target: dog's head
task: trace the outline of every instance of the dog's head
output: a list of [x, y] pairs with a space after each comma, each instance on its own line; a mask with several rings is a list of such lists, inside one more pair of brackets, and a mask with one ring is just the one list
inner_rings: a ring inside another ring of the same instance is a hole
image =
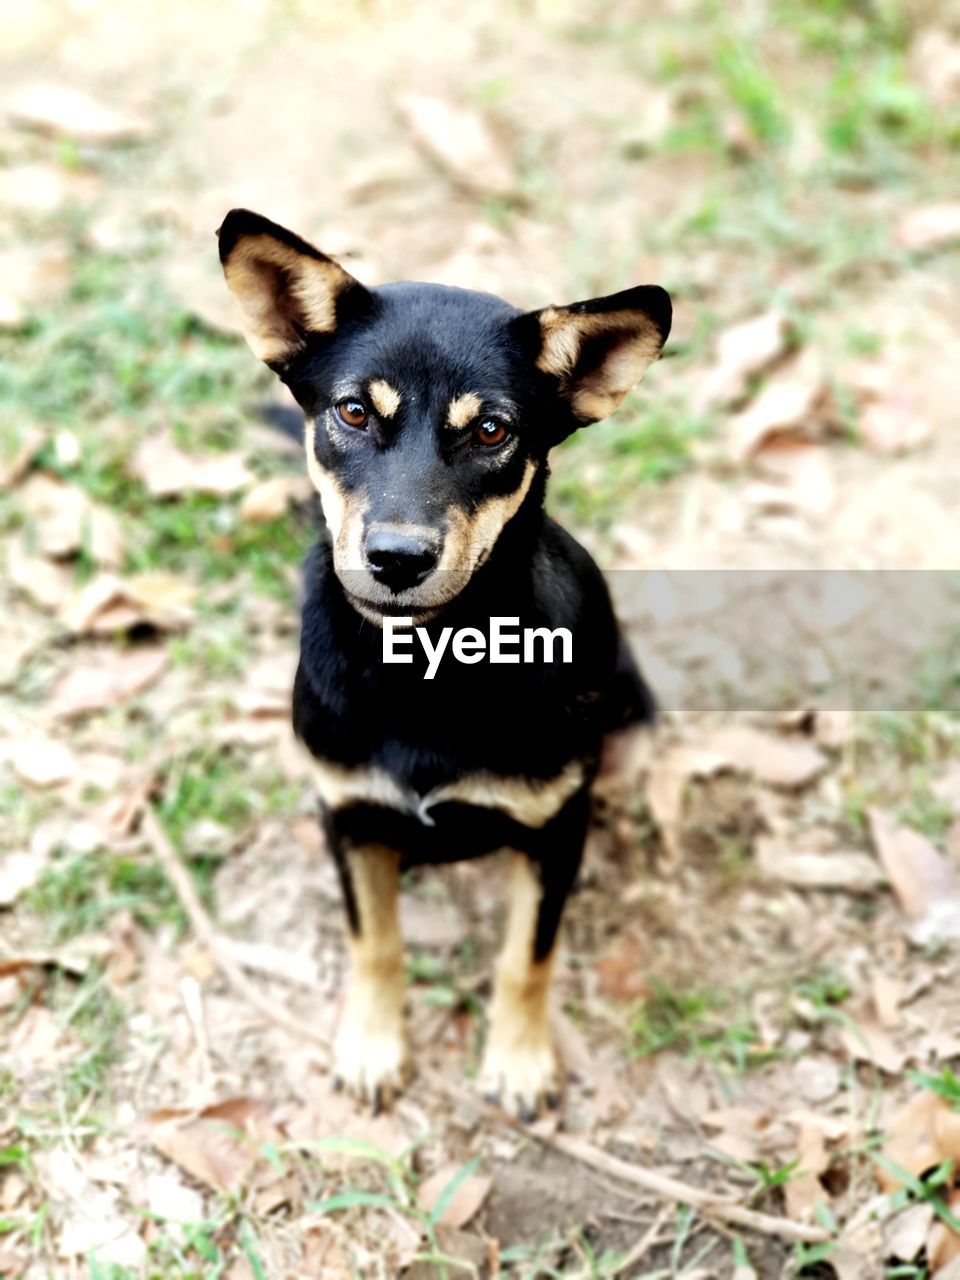
[[240, 303], [249, 345], [288, 385], [306, 415], [306, 460], [333, 540], [335, 570], [356, 609], [375, 622], [388, 612], [424, 622], [460, 592], [527, 500], [540, 502], [548, 449], [578, 427], [610, 415], [660, 352], [671, 326], [671, 303], [665, 290], [645, 285], [603, 298], [526, 313], [491, 295], [435, 285], [402, 283], [367, 289], [334, 261], [289, 231], [248, 210], [229, 212], [219, 232], [219, 253], [228, 285]]

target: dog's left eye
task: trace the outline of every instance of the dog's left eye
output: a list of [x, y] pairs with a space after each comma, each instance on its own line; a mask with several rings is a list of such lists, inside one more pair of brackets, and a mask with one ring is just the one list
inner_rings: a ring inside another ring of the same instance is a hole
[[474, 432], [474, 438], [477, 443], [483, 446], [492, 447], [499, 445], [507, 438], [508, 432], [506, 425], [500, 419], [488, 418], [480, 422]]
[[366, 424], [369, 416], [366, 407], [358, 400], [349, 398], [339, 401], [335, 407], [335, 412], [340, 421], [345, 425], [355, 428], [363, 428]]

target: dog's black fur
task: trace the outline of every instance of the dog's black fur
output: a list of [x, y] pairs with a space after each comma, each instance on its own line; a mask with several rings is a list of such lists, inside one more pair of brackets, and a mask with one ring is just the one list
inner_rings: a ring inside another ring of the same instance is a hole
[[[368, 291], [305, 242], [255, 214], [234, 210], [220, 229], [220, 259], [255, 331], [250, 342], [281, 376], [306, 414], [308, 463], [326, 506], [336, 508], [338, 528], [325, 530], [307, 562], [299, 666], [292, 700], [295, 731], [315, 759], [337, 770], [337, 793], [322, 806], [327, 836], [339, 868], [353, 945], [365, 946], [364, 887], [356, 888], [372, 857], [394, 850], [403, 865], [449, 861], [510, 848], [535, 867], [540, 897], [528, 932], [531, 974], [553, 951], [563, 905], [578, 870], [589, 816], [589, 792], [606, 734], [653, 718], [653, 701], [618, 628], [602, 576], [588, 553], [543, 510], [549, 448], [624, 393], [670, 332], [670, 302], [663, 290], [651, 285], [569, 308], [526, 314], [489, 295], [431, 285], [395, 284]], [[491, 616], [517, 618], [524, 627], [567, 628], [573, 635], [573, 662], [525, 665], [461, 664], [448, 657], [428, 682], [422, 648], [413, 643], [411, 665], [383, 664], [381, 620], [387, 614], [411, 617], [435, 638], [442, 627], [488, 629]], [[492, 1086], [526, 1114], [552, 1091], [548, 1079], [499, 1063]], [[355, 1057], [378, 1053], [370, 1032], [355, 1028], [344, 1071], [349, 1083], [377, 1097], [398, 1083]], [[384, 584], [369, 547], [384, 529], [389, 555], [419, 554], [430, 567], [424, 581]], [[550, 813], [528, 807], [573, 770]], [[520, 1006], [503, 1015], [511, 1042], [524, 1040]], [[484, 779], [477, 794], [442, 795], [465, 779]], [[359, 430], [340, 418], [342, 405], [349, 416], [367, 415]], [[497, 788], [522, 797], [516, 804], [498, 801]]]

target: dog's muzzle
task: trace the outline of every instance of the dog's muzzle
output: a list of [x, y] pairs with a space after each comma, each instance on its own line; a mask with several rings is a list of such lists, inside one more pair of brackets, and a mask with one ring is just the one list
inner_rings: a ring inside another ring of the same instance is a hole
[[363, 552], [366, 567], [375, 580], [397, 595], [420, 585], [438, 565], [441, 547], [439, 538], [433, 536], [427, 531], [408, 532], [394, 526], [371, 526], [364, 539]]

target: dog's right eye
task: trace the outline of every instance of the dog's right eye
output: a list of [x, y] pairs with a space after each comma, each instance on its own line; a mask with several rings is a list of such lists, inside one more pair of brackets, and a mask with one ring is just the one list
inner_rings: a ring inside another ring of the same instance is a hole
[[366, 424], [369, 416], [366, 407], [358, 400], [349, 398], [338, 402], [335, 408], [335, 413], [342, 424], [357, 429], [363, 428]]

